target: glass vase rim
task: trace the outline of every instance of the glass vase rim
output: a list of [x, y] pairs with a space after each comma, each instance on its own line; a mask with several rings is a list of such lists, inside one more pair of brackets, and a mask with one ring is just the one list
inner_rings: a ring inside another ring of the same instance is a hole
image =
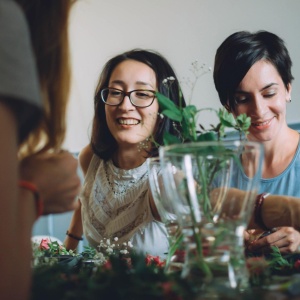
[[178, 143], [169, 145], [161, 146], [160, 149], [169, 150], [169, 149], [178, 148], [186, 148], [190, 147], [194, 148], [199, 146], [203, 147], [204, 146], [217, 146], [222, 145], [227, 146], [225, 145], [242, 146], [240, 145], [251, 146], [261, 148], [264, 146], [261, 142], [244, 140], [225, 140], [223, 141], [202, 141], [183, 143]]

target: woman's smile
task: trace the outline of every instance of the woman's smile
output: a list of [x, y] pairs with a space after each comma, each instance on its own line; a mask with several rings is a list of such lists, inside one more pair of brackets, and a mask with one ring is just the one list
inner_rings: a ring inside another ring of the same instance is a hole
[[140, 120], [135, 119], [131, 118], [118, 118], [117, 121], [120, 125], [135, 125], [140, 124]]
[[253, 127], [257, 130], [265, 130], [269, 128], [272, 124], [272, 122], [275, 117], [275, 116], [267, 120], [259, 122], [252, 122], [251, 125]]

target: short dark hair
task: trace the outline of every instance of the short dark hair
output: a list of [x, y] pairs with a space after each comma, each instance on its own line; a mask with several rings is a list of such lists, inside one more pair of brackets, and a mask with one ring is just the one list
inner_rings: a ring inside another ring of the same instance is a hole
[[[101, 99], [100, 93], [102, 89], [108, 87], [109, 81], [112, 73], [117, 66], [124, 61], [129, 60], [134, 60], [145, 64], [153, 70], [156, 76], [158, 91], [164, 95], [169, 97], [176, 105], [184, 107], [186, 106], [185, 102], [183, 98], [180, 99], [180, 89], [179, 84], [173, 69], [166, 59], [160, 53], [150, 50], [134, 49], [114, 57], [107, 62], [104, 67], [100, 76], [96, 89], [94, 99], [94, 115], [91, 139], [91, 146], [94, 153], [104, 160], [109, 160], [117, 148], [117, 143], [110, 132], [106, 121], [105, 110], [105, 105]], [[165, 115], [163, 119], [158, 118], [156, 130], [153, 137], [155, 142], [152, 146], [148, 156], [158, 156], [158, 147], [163, 144], [163, 136], [166, 131], [178, 137], [180, 130], [180, 124], [172, 121], [168, 118]], [[163, 80], [172, 76], [176, 79], [168, 89], [163, 83]]]
[[231, 111], [234, 111], [235, 105], [234, 94], [238, 86], [251, 67], [259, 60], [266, 60], [274, 65], [287, 88], [294, 78], [291, 72], [292, 62], [284, 42], [281, 38], [271, 32], [263, 31], [258, 31], [254, 33], [251, 33], [247, 31], [239, 31], [229, 36], [219, 47], [216, 52], [213, 76], [216, 89], [219, 95], [221, 104]]

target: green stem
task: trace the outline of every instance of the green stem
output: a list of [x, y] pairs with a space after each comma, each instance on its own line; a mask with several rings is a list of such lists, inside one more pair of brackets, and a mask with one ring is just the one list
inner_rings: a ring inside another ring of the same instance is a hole
[[190, 213], [192, 221], [192, 225], [193, 237], [196, 245], [196, 249], [198, 256], [199, 267], [203, 273], [205, 278], [209, 280], [212, 278], [212, 273], [208, 265], [205, 261], [204, 259], [203, 252], [202, 242], [200, 238], [201, 237], [201, 233], [199, 233], [199, 228], [198, 230], [197, 224], [192, 205], [189, 195], [189, 193], [187, 193], [187, 201], [189, 205], [190, 209]]
[[[203, 213], [205, 217], [206, 217], [208, 221], [211, 221], [211, 216], [210, 214], [211, 206], [209, 197], [208, 192], [207, 178], [205, 173], [202, 168], [201, 163], [199, 160], [199, 158], [197, 158], [197, 165], [199, 173], [201, 187], [201, 193], [203, 198], [202, 201]], [[206, 165], [204, 169], [207, 170], [207, 166]]]
[[171, 242], [171, 246], [170, 246], [168, 254], [166, 260], [166, 265], [167, 267], [170, 263], [172, 257], [178, 249], [181, 244], [183, 240], [183, 235], [181, 231], [182, 230], [178, 228], [176, 233], [175, 236], [175, 240], [173, 237], [172, 240], [169, 242]]

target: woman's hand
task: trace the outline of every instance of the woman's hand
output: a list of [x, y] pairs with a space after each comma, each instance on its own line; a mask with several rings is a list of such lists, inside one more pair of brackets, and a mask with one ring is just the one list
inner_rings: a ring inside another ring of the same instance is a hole
[[46, 215], [52, 213], [60, 213], [72, 210], [76, 208], [78, 204], [75, 201], [80, 190], [80, 180], [77, 174], [78, 162], [73, 156], [73, 155], [66, 151], [64, 151], [57, 153], [44, 153], [31, 156], [21, 161], [20, 168], [21, 179], [29, 181], [36, 185], [40, 195], [44, 202], [44, 210], [43, 214]]
[[300, 244], [300, 234], [297, 230], [292, 227], [279, 227], [276, 231], [264, 236], [260, 234], [259, 235], [255, 235], [255, 239], [252, 239], [253, 234], [257, 234], [257, 232], [248, 231], [245, 235], [245, 238], [247, 246], [247, 251], [250, 252], [260, 253], [262, 254], [270, 252], [270, 246], [277, 246], [282, 254], [289, 254], [297, 251]]

